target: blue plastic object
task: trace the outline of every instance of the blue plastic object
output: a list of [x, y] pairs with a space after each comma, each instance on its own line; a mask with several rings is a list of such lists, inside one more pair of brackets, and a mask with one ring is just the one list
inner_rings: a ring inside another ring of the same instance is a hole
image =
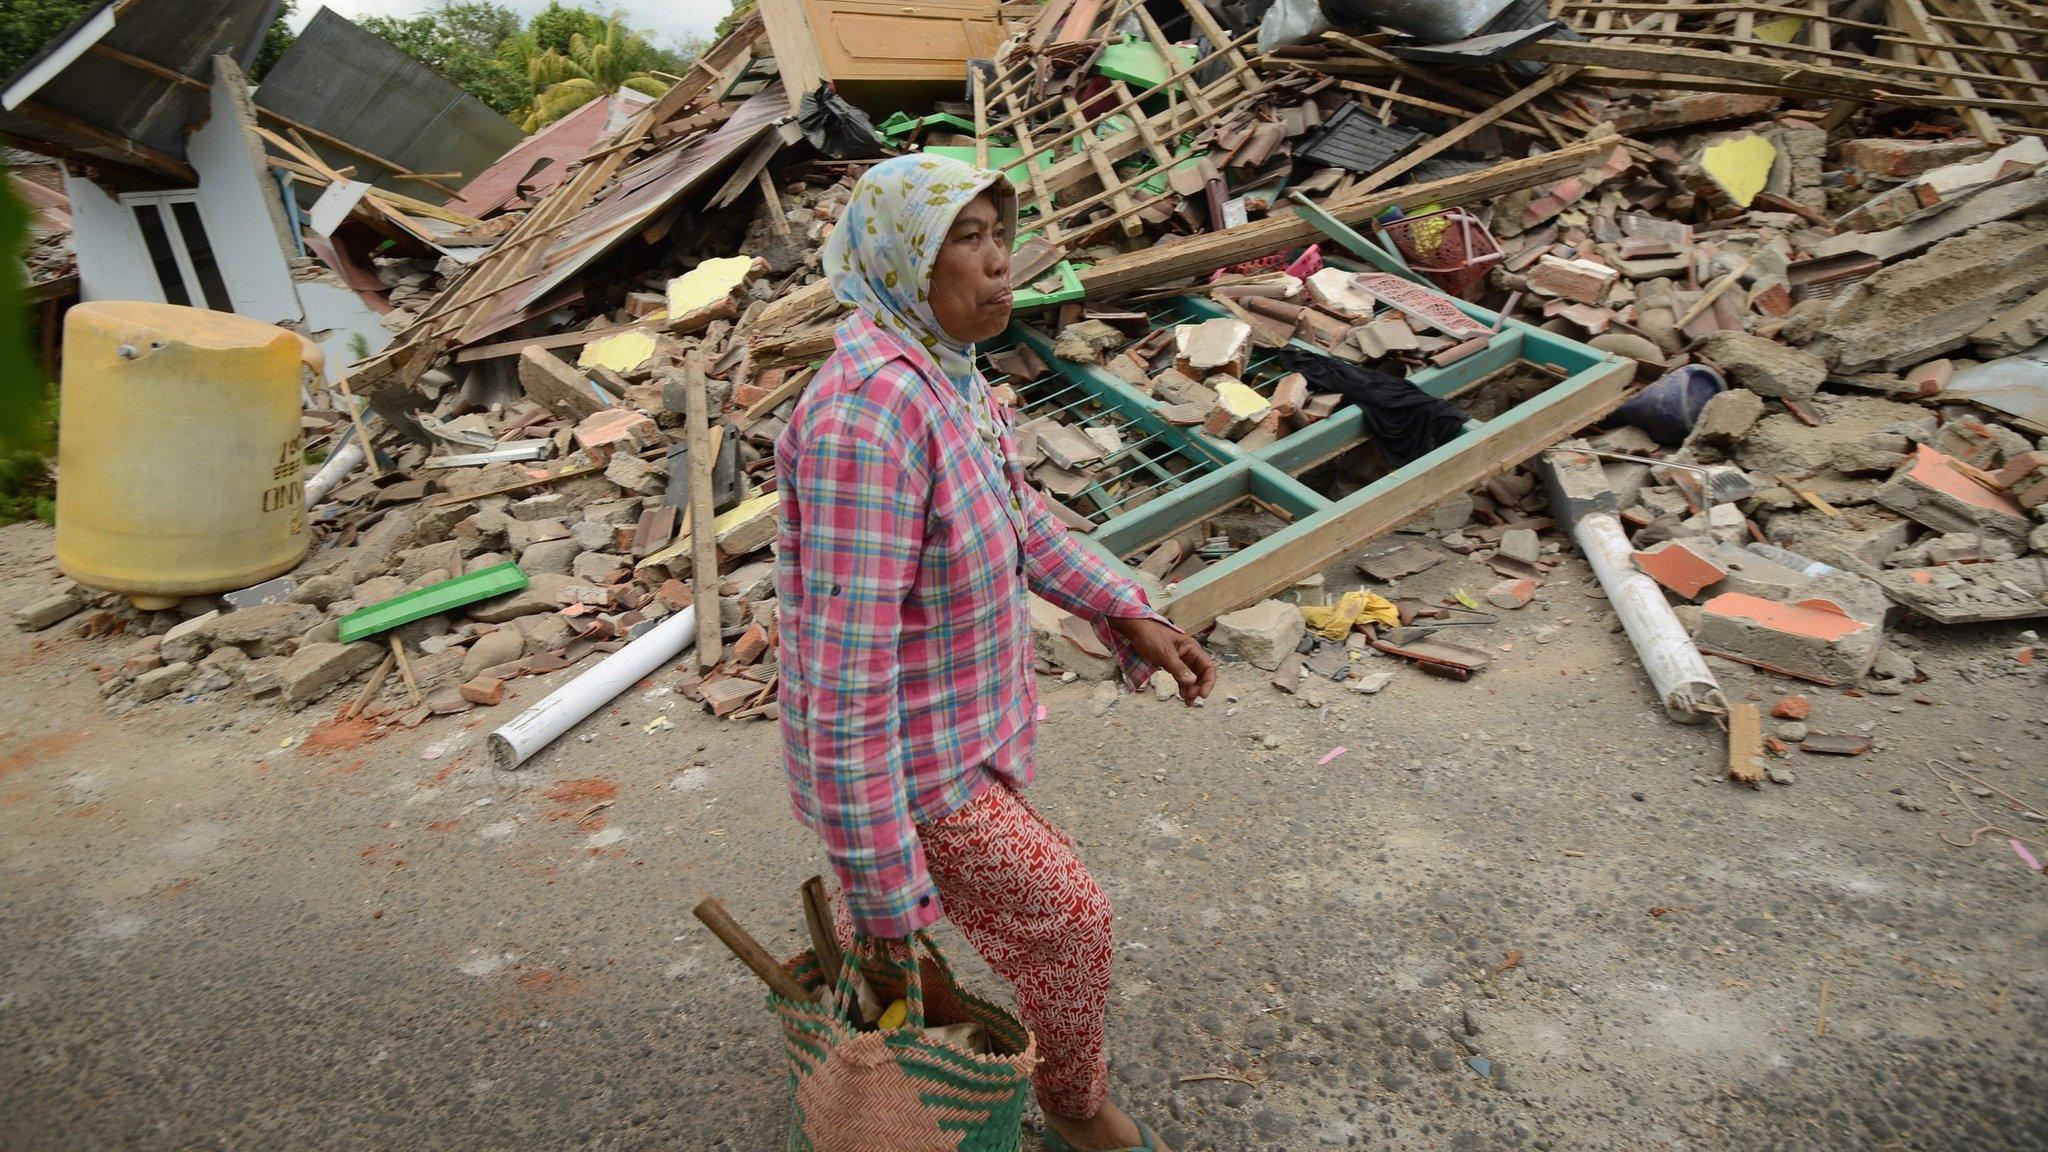
[[1704, 365], [1692, 364], [1674, 369], [1617, 408], [1606, 423], [1634, 426], [1647, 433], [1661, 445], [1674, 446], [1682, 444], [1707, 402], [1728, 387], [1718, 371]]

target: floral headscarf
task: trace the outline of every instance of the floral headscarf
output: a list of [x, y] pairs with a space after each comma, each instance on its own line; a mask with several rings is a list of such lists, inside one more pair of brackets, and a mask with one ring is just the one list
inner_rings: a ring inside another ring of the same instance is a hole
[[954, 341], [939, 324], [930, 302], [932, 274], [939, 251], [960, 210], [983, 193], [994, 189], [1006, 232], [1014, 232], [1016, 204], [1013, 188], [1002, 174], [947, 157], [915, 154], [891, 158], [873, 166], [858, 182], [849, 203], [822, 250], [822, 265], [839, 300], [866, 312], [875, 323], [903, 340], [927, 350], [947, 378], [961, 384], [974, 379], [972, 347]]

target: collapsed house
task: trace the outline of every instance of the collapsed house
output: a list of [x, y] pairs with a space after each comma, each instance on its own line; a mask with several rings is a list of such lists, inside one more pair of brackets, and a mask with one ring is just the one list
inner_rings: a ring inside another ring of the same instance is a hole
[[[394, 211], [432, 234], [446, 283], [393, 296], [394, 340], [313, 401], [305, 429], [326, 461], [306, 492], [319, 546], [290, 576], [221, 605], [206, 597], [148, 617], [108, 605], [86, 627], [145, 633], [105, 680], [117, 701], [236, 689], [304, 706], [367, 674], [342, 711], [407, 724], [502, 701], [508, 682], [638, 650], [632, 681], [695, 643], [699, 666], [674, 685], [721, 717], [775, 716], [772, 443], [831, 342], [836, 311], [816, 254], [865, 165], [916, 148], [1003, 170], [1021, 203], [1012, 331], [978, 350], [1047, 504], [1084, 542], [1143, 582], [1170, 618], [1295, 689], [1316, 676], [1371, 692], [1399, 665], [1462, 679], [1484, 669], [1486, 651], [1435, 634], [1457, 617], [1515, 612], [1539, 598], [1566, 535], [1585, 553], [1671, 717], [1698, 722], [1742, 711], [1719, 693], [1703, 652], [1810, 681], [1903, 692], [1918, 672], [1884, 634], [1903, 612], [1952, 623], [2048, 616], [2048, 158], [2037, 16], [1997, 3], [1853, 0], [1777, 10], [1670, 4], [1465, 4], [1457, 27], [1395, 27], [1396, 14], [1334, 26], [1281, 4], [1256, 23], [1229, 23], [1198, 0], [1065, 0], [952, 13], [922, 31], [928, 62], [875, 75], [879, 31], [826, 4], [771, 2], [745, 18], [663, 97], [521, 145], [472, 183], [474, 221], [448, 230], [391, 193], [361, 194], [394, 233]], [[1039, 653], [1046, 667], [1106, 679], [1113, 670], [1086, 627], [1038, 604]], [[1402, 594], [1400, 581], [1457, 554], [1476, 558], [1499, 578], [1480, 595], [1444, 604]], [[70, 592], [32, 617], [53, 624], [86, 604]], [[344, 185], [330, 157], [291, 161]], [[1760, 779], [1747, 750], [1730, 772]]]

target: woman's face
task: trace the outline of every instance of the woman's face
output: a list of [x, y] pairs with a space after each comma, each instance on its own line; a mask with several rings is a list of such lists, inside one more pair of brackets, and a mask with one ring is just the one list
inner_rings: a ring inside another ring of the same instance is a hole
[[949, 337], [965, 345], [997, 337], [1009, 324], [1012, 302], [1010, 283], [1010, 240], [993, 196], [985, 193], [960, 210], [939, 252], [932, 274], [931, 304], [934, 315]]

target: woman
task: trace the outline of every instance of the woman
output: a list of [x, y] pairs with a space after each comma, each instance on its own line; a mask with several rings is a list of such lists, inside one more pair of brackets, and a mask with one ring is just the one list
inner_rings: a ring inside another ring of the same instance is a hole
[[822, 254], [835, 294], [853, 309], [837, 331], [837, 348], [807, 390], [777, 447], [782, 712], [785, 755], [797, 817], [823, 837], [854, 929], [872, 938], [901, 939], [947, 915], [1015, 991], [1044, 1059], [1034, 1078], [1052, 1152], [1163, 1147], [1108, 1099], [1103, 1032], [1111, 953], [1109, 904], [1065, 837], [1018, 795], [1032, 780], [1036, 695], [1027, 590], [1089, 620], [1135, 682], [1163, 667], [1191, 705], [1214, 687], [1214, 664], [1198, 644], [1152, 612], [1141, 589], [1070, 537], [1048, 511], [1019, 466], [1009, 418], [973, 365], [973, 343], [999, 335], [1009, 322], [1014, 195], [1003, 176], [949, 159], [916, 155], [885, 160], [863, 176]]

